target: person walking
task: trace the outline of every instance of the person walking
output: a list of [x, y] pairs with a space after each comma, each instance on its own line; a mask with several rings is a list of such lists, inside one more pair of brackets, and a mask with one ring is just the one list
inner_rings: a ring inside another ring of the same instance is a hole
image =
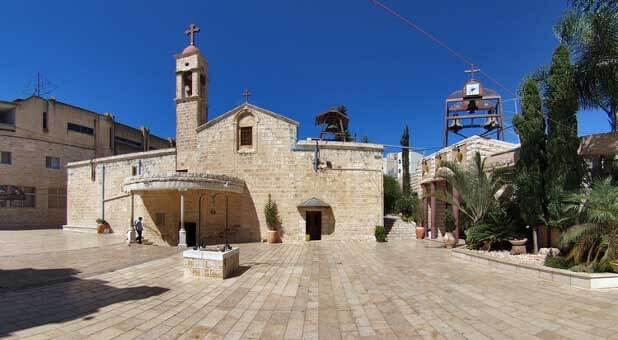
[[142, 238], [143, 226], [142, 217], [137, 217], [139, 218], [135, 221], [134, 226], [137, 233], [137, 237], [136, 240], [140, 245], [142, 242]]

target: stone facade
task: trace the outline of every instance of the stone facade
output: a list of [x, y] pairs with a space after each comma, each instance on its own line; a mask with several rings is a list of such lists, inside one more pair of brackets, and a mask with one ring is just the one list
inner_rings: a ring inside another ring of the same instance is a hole
[[[193, 234], [199, 243], [243, 242], [264, 240], [267, 233], [264, 208], [269, 196], [278, 204], [283, 242], [304, 240], [308, 233], [306, 216], [310, 213], [321, 212], [320, 239], [372, 239], [374, 227], [383, 223], [382, 146], [376, 144], [309, 140], [297, 141], [298, 122], [282, 115], [245, 103], [207, 122], [206, 61], [195, 47], [190, 46], [176, 57], [177, 144], [175, 149], [99, 159], [69, 164], [69, 208], [67, 228], [93, 231], [104, 206], [106, 219], [114, 230], [124, 232], [135, 217], [143, 217], [146, 238], [157, 244], [181, 245], [186, 233], [188, 243]], [[230, 190], [228, 183], [189, 190], [167, 186], [154, 190], [145, 179], [135, 177], [145, 172], [169, 179], [168, 184], [172, 186], [179, 174], [228, 177], [244, 185], [241, 191]], [[326, 206], [300, 206], [311, 198], [316, 198]], [[143, 180], [139, 190], [133, 185]], [[92, 180], [93, 168], [97, 177]], [[138, 175], [134, 169], [139, 164]], [[104, 187], [105, 197], [100, 197]]]
[[0, 152], [4, 155], [0, 167], [0, 187], [13, 186], [32, 192], [34, 199], [30, 202], [10, 201], [0, 198], [0, 227], [31, 226], [59, 226], [66, 223], [66, 209], [67, 183], [66, 163], [106, 156], [153, 149], [169, 148], [170, 141], [150, 134], [147, 128], [138, 129], [118, 123], [111, 114], [100, 114], [55, 100], [33, 96], [26, 99], [9, 102], [0, 101]]

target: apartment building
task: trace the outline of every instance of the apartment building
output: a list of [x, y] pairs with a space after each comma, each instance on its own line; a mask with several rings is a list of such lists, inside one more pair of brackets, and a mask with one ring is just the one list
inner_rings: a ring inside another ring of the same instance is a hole
[[146, 127], [136, 128], [116, 122], [112, 114], [101, 114], [53, 99], [32, 96], [25, 99], [18, 99], [14, 101], [0, 101], [0, 227], [39, 226], [59, 226], [66, 223], [66, 186], [67, 180], [66, 163], [128, 153], [170, 148], [174, 146], [174, 141], [152, 135]]

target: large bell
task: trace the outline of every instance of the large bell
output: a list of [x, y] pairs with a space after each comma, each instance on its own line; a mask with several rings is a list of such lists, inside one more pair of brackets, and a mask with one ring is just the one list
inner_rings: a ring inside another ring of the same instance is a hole
[[460, 119], [458, 118], [456, 119], [451, 121], [450, 126], [449, 124], [448, 129], [452, 131], [457, 132], [463, 128], [463, 126]]
[[499, 125], [495, 117], [488, 117], [484, 125], [482, 126], [487, 130], [491, 130], [498, 127]]
[[327, 132], [331, 133], [335, 133], [340, 132], [340, 131], [339, 127], [335, 124], [329, 124], [325, 129], [324, 131]]

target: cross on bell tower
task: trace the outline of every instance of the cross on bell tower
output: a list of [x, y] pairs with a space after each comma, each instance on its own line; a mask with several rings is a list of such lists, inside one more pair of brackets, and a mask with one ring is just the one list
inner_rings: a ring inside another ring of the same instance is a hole
[[477, 68], [472, 64], [469, 66], [471, 66], [470, 69], [463, 71], [466, 73], [470, 73], [471, 78], [469, 79], [474, 80], [474, 74], [480, 72], [481, 70]]
[[187, 30], [185, 31], [186, 35], [190, 36], [190, 45], [195, 46], [195, 34], [199, 32], [200, 32], [200, 28], [194, 24], [191, 24]]
[[245, 99], [245, 103], [248, 103], [249, 99], [249, 98], [252, 94], [251, 93], [248, 89], [245, 89], [242, 94], [242, 95]]

